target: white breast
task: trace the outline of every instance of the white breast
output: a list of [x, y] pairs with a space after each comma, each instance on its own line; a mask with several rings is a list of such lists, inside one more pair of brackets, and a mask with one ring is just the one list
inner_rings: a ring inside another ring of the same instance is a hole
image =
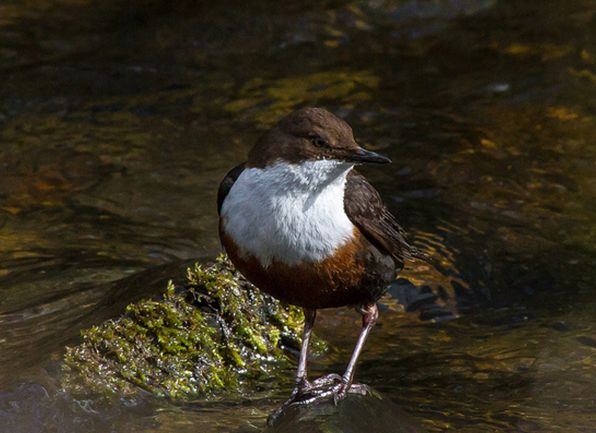
[[248, 168], [243, 171], [232, 187], [222, 205], [221, 211], [223, 228], [240, 249], [240, 253], [254, 255], [265, 268], [274, 260], [289, 264], [318, 261], [327, 257], [353, 237], [353, 225], [344, 211], [344, 193], [347, 175], [354, 165], [339, 161], [322, 160], [291, 164], [281, 161], [265, 168]]

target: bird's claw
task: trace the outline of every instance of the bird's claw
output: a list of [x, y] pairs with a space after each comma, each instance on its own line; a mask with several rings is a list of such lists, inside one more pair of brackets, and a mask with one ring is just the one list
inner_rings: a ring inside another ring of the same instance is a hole
[[328, 375], [313, 381], [311, 388], [297, 395], [289, 402], [288, 406], [303, 406], [310, 405], [327, 400], [332, 400], [336, 406], [341, 400], [345, 399], [348, 394], [365, 395], [370, 393], [368, 386], [363, 384], [350, 384], [344, 380], [338, 375]]
[[337, 389], [333, 394], [333, 401], [336, 406], [339, 402], [345, 398], [350, 388], [349, 384], [342, 381], [338, 386], [337, 384]]
[[333, 392], [333, 401], [336, 406], [341, 400], [346, 398], [347, 394], [366, 395], [370, 394], [370, 390], [367, 385], [358, 383], [354, 384], [349, 384], [342, 381], [340, 384], [336, 385], [337, 389]]
[[311, 382], [305, 380], [298, 383], [292, 392], [291, 397], [278, 408], [275, 412], [271, 414], [268, 420], [268, 425], [273, 425], [278, 417], [287, 409], [291, 407], [300, 407], [309, 406], [321, 402], [331, 400], [336, 405], [349, 394], [364, 395], [370, 394], [369, 386], [362, 384], [350, 384], [337, 374], [330, 374], [319, 378]]

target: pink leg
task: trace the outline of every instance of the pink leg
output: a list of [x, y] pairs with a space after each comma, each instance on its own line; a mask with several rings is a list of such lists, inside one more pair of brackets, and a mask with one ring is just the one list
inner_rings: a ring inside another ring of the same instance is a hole
[[304, 309], [305, 321], [302, 343], [296, 378], [296, 384], [289, 399], [279, 408], [269, 416], [268, 424], [272, 426], [282, 413], [290, 406], [306, 406], [320, 401], [332, 399], [336, 404], [350, 393], [364, 395], [368, 394], [368, 386], [360, 384], [353, 384], [355, 369], [357, 362], [367, 338], [378, 318], [378, 309], [376, 304], [368, 304], [361, 307], [362, 317], [362, 327], [355, 347], [347, 367], [343, 375], [330, 374], [317, 379], [310, 383], [307, 379], [307, 367], [308, 347], [316, 315], [316, 310], [310, 309]]
[[366, 341], [371, 330], [374, 326], [379, 316], [377, 304], [364, 305], [361, 312], [362, 312], [362, 328], [350, 360], [341, 380], [342, 381], [342, 385], [336, 395], [335, 401], [343, 399], [351, 387], [353, 382], [356, 364]]
[[369, 392], [367, 385], [357, 384], [353, 384], [355, 369], [358, 360], [368, 336], [378, 318], [378, 309], [376, 304], [368, 304], [361, 307], [362, 317], [362, 328], [352, 355], [343, 376], [332, 373], [312, 381], [309, 386], [293, 397], [293, 401], [290, 404], [308, 405], [332, 397], [335, 403], [343, 399], [349, 393], [365, 395]]
[[316, 310], [314, 309], [304, 308], [304, 315], [305, 319], [302, 337], [302, 342], [296, 377], [295, 387], [291, 395], [295, 395], [300, 391], [309, 387], [310, 386], [307, 379], [307, 365], [309, 344], [316, 317]]

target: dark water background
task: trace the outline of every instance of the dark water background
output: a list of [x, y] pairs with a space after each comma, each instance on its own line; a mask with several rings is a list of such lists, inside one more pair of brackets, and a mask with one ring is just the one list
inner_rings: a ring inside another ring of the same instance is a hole
[[[167, 279], [181, 277], [188, 260], [212, 257], [220, 250], [216, 234], [215, 189], [226, 170], [242, 160], [257, 136], [283, 114], [301, 105], [321, 105], [349, 120], [360, 143], [389, 155], [395, 164], [366, 172], [419, 247], [431, 254], [436, 264], [412, 263], [383, 301], [381, 321], [366, 348], [357, 378], [374, 386], [384, 399], [304, 414], [278, 431], [365, 431], [398, 431], [465, 432], [596, 432], [596, 4], [588, 0], [531, 2], [487, 0], [324, 2], [230, 2], [78, 0], [32, 1], [3, 0], [0, 4], [0, 432], [246, 432], [263, 430], [265, 417], [289, 392], [291, 372], [270, 379], [252, 394], [178, 404], [150, 399], [101, 408], [94, 401], [74, 401], [58, 391], [60, 358], [65, 344], [77, 344], [79, 329], [120, 314], [125, 303], [161, 292]], [[314, 362], [314, 374], [343, 368], [357, 332], [357, 316], [344, 310], [325, 313], [316, 330], [333, 343], [331, 352]]]

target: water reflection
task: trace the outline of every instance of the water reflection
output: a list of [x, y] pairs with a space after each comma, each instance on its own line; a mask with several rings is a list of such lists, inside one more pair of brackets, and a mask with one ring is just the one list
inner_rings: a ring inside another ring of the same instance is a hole
[[[288, 392], [289, 381], [282, 373], [253, 394], [177, 405], [161, 401], [123, 402], [99, 409], [96, 402], [75, 402], [57, 392], [59, 360], [65, 344], [75, 343], [80, 328], [118, 314], [128, 301], [160, 290], [164, 280], [180, 274], [188, 259], [214, 255], [218, 248], [213, 194], [224, 171], [243, 157], [260, 132], [289, 110], [304, 104], [320, 104], [347, 118], [361, 143], [391, 155], [393, 166], [366, 172], [419, 245], [433, 257], [432, 265], [417, 263], [408, 268], [384, 300], [382, 322], [368, 346], [359, 376], [382, 392], [385, 400], [406, 410], [429, 431], [589, 431], [594, 424], [595, 350], [596, 181], [594, 40], [587, 30], [594, 27], [595, 8], [590, 1], [531, 3], [485, 0], [285, 3], [281, 5], [256, 2], [206, 4], [195, 2], [84, 2], [69, 0], [31, 4], [10, 0], [0, 4], [0, 314], [0, 431], [36, 431], [41, 424], [76, 432], [84, 422], [88, 431], [183, 431], [260, 430], [267, 415]], [[315, 371], [341, 370], [357, 330], [349, 312], [326, 313], [321, 329], [336, 348], [315, 363]]]

